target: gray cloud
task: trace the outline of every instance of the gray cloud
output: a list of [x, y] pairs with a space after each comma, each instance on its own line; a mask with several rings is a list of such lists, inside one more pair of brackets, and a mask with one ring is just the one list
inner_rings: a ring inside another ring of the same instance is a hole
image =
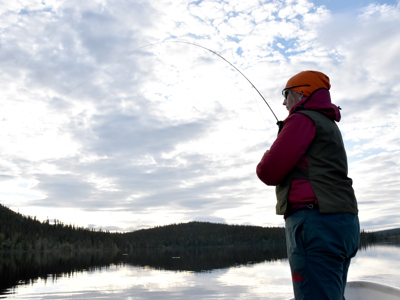
[[163, 152], [167, 153], [174, 149], [174, 147], [180, 143], [184, 143], [192, 139], [196, 139], [208, 129], [206, 125], [199, 122], [195, 123], [181, 124], [176, 125], [165, 123], [154, 118], [148, 120], [144, 120], [138, 115], [120, 115], [93, 116], [93, 126], [91, 132], [92, 137], [85, 136], [83, 143], [88, 143], [88, 150], [99, 155], [128, 155], [132, 156], [145, 155], [158, 155]]
[[92, 185], [82, 180], [79, 177], [71, 175], [47, 175], [43, 174], [41, 175], [37, 175], [36, 178], [39, 182], [37, 189], [46, 193], [47, 197], [46, 201], [40, 200], [36, 201], [35, 205], [49, 205], [62, 207], [66, 206], [70, 203], [78, 203], [76, 202], [84, 203], [90, 202], [93, 189]]

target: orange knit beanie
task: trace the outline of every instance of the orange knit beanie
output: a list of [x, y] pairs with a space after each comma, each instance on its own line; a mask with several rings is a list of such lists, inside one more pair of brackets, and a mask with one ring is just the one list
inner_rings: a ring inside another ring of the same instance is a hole
[[309, 97], [311, 93], [320, 88], [325, 88], [329, 90], [330, 86], [329, 77], [322, 73], [317, 71], [302, 71], [289, 79], [286, 85], [285, 89], [290, 89], [298, 93], [303, 92], [303, 96]]

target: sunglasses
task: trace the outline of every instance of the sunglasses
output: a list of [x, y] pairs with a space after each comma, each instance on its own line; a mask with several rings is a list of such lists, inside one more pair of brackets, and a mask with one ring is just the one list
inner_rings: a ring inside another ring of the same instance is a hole
[[287, 99], [290, 89], [299, 87], [308, 86], [312, 86], [308, 84], [309, 85], [300, 85], [288, 87], [282, 90], [282, 94], [285, 100], [286, 99]]

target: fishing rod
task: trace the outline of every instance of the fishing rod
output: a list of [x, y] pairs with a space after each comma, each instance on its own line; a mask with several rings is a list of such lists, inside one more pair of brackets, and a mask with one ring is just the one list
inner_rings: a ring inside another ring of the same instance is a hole
[[257, 88], [255, 86], [238, 68], [222, 56], [216, 52], [210, 49], [198, 44], [190, 42], [182, 41], [163, 41], [166, 42], [182, 43], [192, 45], [202, 48], [216, 55], [222, 59], [230, 65], [244, 77], [258, 93], [267, 105], [277, 121], [278, 123], [279, 121], [272, 109], [268, 103]]
[[71, 92], [73, 90], [95, 77], [100, 73], [106, 70], [119, 62], [123, 60], [127, 57], [138, 51], [147, 47], [153, 46], [165, 43], [179, 43], [191, 45], [199, 47], [208, 51], [216, 55], [222, 59], [226, 62], [242, 75], [251, 85], [257, 92], [266, 104], [272, 113], [275, 118], [277, 122], [276, 124], [279, 126], [280, 131], [283, 125], [283, 121], [279, 121], [277, 117], [271, 107], [260, 92], [252, 82], [234, 65], [222, 56], [216, 52], [208, 48], [198, 44], [192, 42], [182, 41], [174, 40], [176, 41], [165, 41], [149, 44], [146, 45], [138, 48], [126, 55], [121, 58], [106, 68], [95, 74], [91, 77], [87, 79], [69, 91], [67, 94]]
[[172, 43], [180, 43], [187, 44], [199, 47], [204, 49], [216, 55], [222, 59], [226, 62], [242, 75], [251, 85], [257, 92], [266, 104], [272, 113], [275, 118], [279, 127], [280, 122], [275, 114], [271, 107], [260, 92], [252, 82], [234, 65], [222, 56], [216, 52], [210, 49], [198, 44], [190, 42], [182, 41], [164, 41], [159, 43], [151, 44], [147, 45], [140, 48], [144, 48], [150, 46], [169, 42]]

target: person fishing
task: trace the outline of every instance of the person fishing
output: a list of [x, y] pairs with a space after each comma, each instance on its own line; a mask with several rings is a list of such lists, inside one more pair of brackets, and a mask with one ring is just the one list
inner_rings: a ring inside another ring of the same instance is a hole
[[357, 203], [351, 180], [348, 176], [347, 158], [341, 134], [336, 123], [341, 120], [340, 108], [331, 103], [329, 77], [318, 71], [303, 71], [290, 78], [282, 92], [284, 97], [283, 103], [290, 113], [280, 128], [277, 138], [258, 164], [256, 172], [259, 179], [267, 185], [276, 187], [277, 204], [276, 213], [284, 216], [287, 251], [292, 277], [295, 299], [343, 300], [350, 260], [357, 254], [360, 234]]

